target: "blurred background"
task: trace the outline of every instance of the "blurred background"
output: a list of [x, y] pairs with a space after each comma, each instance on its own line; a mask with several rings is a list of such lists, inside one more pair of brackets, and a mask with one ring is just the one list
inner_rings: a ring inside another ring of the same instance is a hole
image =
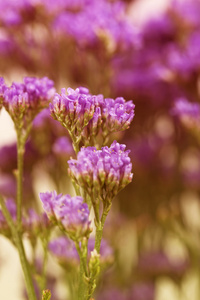
[[[9, 85], [14, 81], [21, 82], [24, 76], [47, 76], [55, 82], [57, 93], [61, 88], [85, 86], [94, 94], [102, 94], [106, 97], [115, 98], [122, 95], [127, 101], [132, 99], [136, 106], [134, 119], [129, 130], [121, 132], [113, 137], [126, 144], [131, 153], [134, 174], [133, 181], [114, 201], [110, 217], [105, 227], [105, 238], [113, 249], [114, 263], [108, 262], [109, 267], [102, 275], [95, 299], [162, 300], [200, 300], [200, 153], [199, 149], [200, 119], [200, 0], [101, 0], [97, 1], [93, 0], [12, 0], [4, 1], [0, 0], [0, 74]], [[55, 188], [62, 193], [69, 193], [70, 185], [67, 176], [67, 160], [73, 153], [67, 141], [64, 148], [59, 146], [61, 136], [69, 139], [64, 129], [44, 113], [40, 113], [35, 122], [26, 148], [24, 190], [24, 205], [27, 210], [32, 206], [42, 210], [37, 203], [38, 193]], [[6, 197], [14, 198], [16, 189], [13, 171], [16, 167], [16, 137], [12, 121], [3, 108], [0, 115], [0, 192]], [[23, 282], [16, 250], [3, 235], [0, 239], [0, 298], [10, 300], [23, 299]], [[59, 260], [59, 254], [51, 253], [49, 270], [56, 268], [58, 275], [54, 282], [56, 292], [52, 299], [65, 300], [62, 283], [67, 269]], [[29, 236], [25, 235], [26, 247], [30, 249]]]

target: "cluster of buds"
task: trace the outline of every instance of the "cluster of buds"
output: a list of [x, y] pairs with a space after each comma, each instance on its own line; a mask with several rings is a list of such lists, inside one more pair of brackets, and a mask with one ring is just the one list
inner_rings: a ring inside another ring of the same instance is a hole
[[43, 207], [49, 219], [59, 225], [61, 229], [65, 231], [70, 238], [75, 241], [79, 241], [84, 237], [88, 237], [92, 230], [90, 225], [89, 216], [89, 210], [87, 204], [82, 202], [83, 200], [81, 196], [71, 197], [70, 195], [66, 195], [58, 194], [54, 191], [52, 192], [40, 193], [40, 198], [43, 204]]
[[25, 77], [23, 83], [16, 83], [14, 82], [11, 86], [4, 89], [2, 97], [3, 97], [3, 104], [13, 120], [16, 127], [19, 128], [26, 127], [29, 125], [40, 110], [48, 106], [48, 104], [55, 92], [54, 85], [53, 81], [48, 79], [47, 77], [41, 78], [42, 79], [31, 77]]
[[50, 111], [53, 118], [57, 120], [73, 134], [76, 136], [80, 136], [83, 128], [87, 126], [94, 113], [94, 96], [91, 96], [88, 89], [81, 87], [74, 90], [68, 87], [67, 92], [68, 93], [66, 96], [66, 90], [63, 88], [60, 95], [56, 93], [52, 103], [50, 103]]
[[68, 161], [69, 167], [69, 174], [73, 180], [85, 190], [89, 195], [91, 199], [96, 198], [111, 202], [115, 195], [129, 183], [131, 182], [133, 174], [131, 172], [132, 168], [132, 164], [129, 155], [129, 150], [125, 151], [126, 146], [118, 143], [115, 140], [110, 147], [102, 147], [102, 149], [98, 150], [94, 147], [90, 147], [84, 148], [83, 146], [77, 156], [77, 160], [73, 159]]
[[85, 146], [98, 144], [96, 138], [99, 133], [102, 134], [104, 140], [113, 132], [122, 131], [128, 128], [134, 116], [134, 104], [130, 101], [126, 102], [122, 97], [114, 99], [108, 98], [104, 98], [103, 95], [91, 95], [88, 89], [81, 87], [74, 90], [68, 87], [67, 92], [67, 96], [65, 89], [62, 89], [61, 94], [55, 94], [53, 101], [50, 105], [50, 109], [52, 117], [60, 122], [63, 126], [67, 128], [72, 138], [76, 143], [82, 141]]

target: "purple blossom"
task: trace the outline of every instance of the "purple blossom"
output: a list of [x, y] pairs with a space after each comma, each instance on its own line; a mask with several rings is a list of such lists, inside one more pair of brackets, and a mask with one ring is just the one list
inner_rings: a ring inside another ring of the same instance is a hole
[[47, 106], [49, 101], [54, 94], [55, 90], [54, 89], [54, 84], [52, 80], [50, 80], [46, 77], [41, 78], [41, 79], [33, 77], [25, 77], [23, 83], [14, 83], [8, 88], [4, 91], [3, 98], [3, 103], [7, 111], [8, 111], [16, 125], [23, 119], [23, 125], [28, 125], [25, 123], [30, 123], [38, 112], [43, 108]]
[[77, 160], [73, 159], [68, 161], [69, 167], [69, 173], [72, 178], [82, 187], [86, 190], [89, 195], [93, 197], [93, 193], [96, 191], [101, 198], [105, 192], [110, 202], [115, 195], [129, 183], [132, 181], [133, 174], [131, 173], [132, 165], [129, 156], [128, 157], [130, 151], [125, 151], [126, 146], [118, 143], [115, 140], [110, 147], [104, 147], [100, 150], [98, 150], [94, 147], [90, 147], [84, 148], [83, 146], [77, 156]]
[[130, 124], [133, 119], [134, 115], [134, 110], [135, 106], [132, 102], [132, 100], [126, 102], [124, 98], [123, 97], [119, 97], [115, 99], [107, 98], [102, 102], [100, 102], [100, 105], [102, 113], [103, 124], [102, 128], [103, 132], [112, 132], [121, 131], [129, 128]]
[[95, 111], [93, 117], [90, 121], [87, 127], [85, 127], [83, 132], [84, 142], [85, 147], [92, 144], [91, 138], [92, 136], [94, 140], [99, 132], [102, 135], [104, 140], [110, 133], [115, 132], [122, 131], [128, 129], [133, 119], [134, 115], [134, 110], [135, 106], [132, 102], [132, 100], [126, 102], [123, 97], [119, 97], [115, 99], [109, 98], [104, 99], [103, 95], [97, 95], [95, 99]]
[[78, 253], [74, 244], [71, 240], [64, 236], [62, 236], [52, 240], [49, 244], [49, 248], [52, 253], [58, 258], [61, 263], [73, 265], [77, 265], [79, 261], [79, 257]]
[[74, 90], [68, 87], [67, 92], [68, 93], [66, 96], [66, 90], [64, 89], [61, 90], [61, 94], [55, 94], [53, 101], [50, 105], [50, 111], [53, 118], [59, 121], [71, 132], [73, 127], [75, 128], [75, 133], [80, 133], [83, 127], [87, 125], [89, 121], [93, 116], [94, 112], [94, 97], [89, 94], [89, 90], [81, 87]]
[[69, 195], [65, 195], [59, 194], [58, 196], [55, 191], [53, 192], [40, 193], [40, 198], [43, 204], [43, 207], [48, 217], [49, 218], [54, 220], [62, 226], [62, 227], [67, 233], [71, 239], [75, 240], [80, 239], [84, 236], [88, 236], [91, 231], [89, 217], [89, 210], [87, 204], [82, 202], [83, 200], [81, 196], [72, 197]]
[[199, 132], [200, 126], [200, 105], [197, 103], [192, 103], [188, 101], [188, 100], [184, 98], [179, 98], [175, 103], [175, 105], [173, 109], [172, 110], [172, 114], [178, 117], [185, 127], [189, 128], [190, 129], [198, 130]]
[[115, 99], [107, 98], [104, 99], [103, 95], [91, 95], [88, 89], [81, 87], [74, 90], [70, 88], [67, 89], [68, 95], [65, 94], [65, 89], [62, 89], [61, 95], [56, 94], [50, 106], [51, 115], [69, 130], [71, 136], [81, 139], [82, 138], [84, 146], [96, 144], [97, 135], [101, 132], [104, 140], [111, 132], [121, 131], [129, 128], [131, 122], [134, 116], [134, 104], [130, 101], [126, 102], [121, 96]]
[[70, 158], [69, 157], [73, 154], [73, 149], [71, 143], [67, 137], [66, 136], [62, 136], [62, 137], [57, 138], [52, 148], [53, 152], [54, 153], [61, 156], [66, 157]]
[[72, 9], [69, 9], [63, 12], [63, 11], [56, 17], [53, 23], [53, 30], [67, 35], [75, 39], [76, 43], [83, 45], [90, 45], [94, 46], [99, 42], [103, 41], [108, 48], [110, 47], [115, 49], [118, 45], [121, 47], [129, 45], [138, 45], [140, 40], [138, 33], [131, 23], [125, 17], [125, 7], [121, 1], [117, 1], [114, 3], [104, 0], [100, 2], [90, 1], [80, 1], [77, 5], [77, 9], [73, 10], [74, 5], [70, 5]]

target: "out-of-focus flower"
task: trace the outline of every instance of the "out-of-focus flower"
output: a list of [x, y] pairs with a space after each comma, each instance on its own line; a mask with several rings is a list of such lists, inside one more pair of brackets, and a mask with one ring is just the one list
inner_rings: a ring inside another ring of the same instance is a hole
[[129, 300], [154, 300], [155, 298], [155, 287], [153, 283], [146, 283], [140, 282], [133, 285], [130, 292], [130, 296]]
[[77, 266], [79, 262], [79, 257], [78, 253], [74, 244], [70, 239], [65, 236], [61, 236], [53, 240], [49, 243], [49, 248], [51, 252], [59, 261], [61, 265], [66, 266], [70, 265], [71, 266]]
[[111, 299], [120, 300], [127, 300], [127, 298], [126, 294], [122, 291], [116, 288], [109, 288], [111, 289], [106, 289], [106, 290], [101, 292], [101, 293], [97, 295], [97, 300], [103, 300], [101, 299], [108, 300], [113, 300]]
[[147, 277], [155, 277], [163, 275], [170, 276], [179, 277], [184, 276], [186, 270], [188, 269], [189, 265], [187, 259], [175, 261], [170, 260], [167, 255], [163, 252], [162, 251], [158, 252], [151, 252], [143, 254], [140, 256], [137, 267], [138, 274], [140, 274]]
[[88, 237], [91, 231], [90, 223], [89, 218], [89, 210], [87, 204], [82, 202], [83, 200], [81, 196], [72, 197], [69, 195], [65, 195], [59, 194], [58, 196], [55, 191], [53, 192], [40, 193], [40, 198], [43, 204], [43, 207], [47, 215], [50, 220], [52, 219], [64, 229], [71, 239], [75, 240], [79, 240], [86, 236]]
[[[72, 37], [78, 44], [86, 46], [90, 45], [93, 46], [102, 42], [110, 49], [110, 43], [112, 43], [112, 52], [118, 47], [123, 48], [132, 45], [136, 45], [140, 44], [140, 40], [138, 32], [133, 26], [125, 17], [125, 7], [121, 1], [117, 1], [113, 4], [106, 0], [102, 0], [101, 2], [87, 1], [76, 1], [76, 5], [70, 3], [71, 11], [69, 5], [66, 10], [61, 12], [55, 19], [53, 23], [53, 30]], [[113, 42], [109, 43], [109, 40]]]
[[200, 105], [197, 103], [192, 103], [188, 101], [188, 100], [184, 98], [179, 98], [175, 103], [175, 105], [173, 109], [172, 110], [172, 114], [178, 116], [178, 117], [183, 125], [187, 128], [191, 130], [193, 130], [199, 134], [200, 132]]
[[52, 148], [53, 153], [54, 153], [59, 156], [63, 157], [67, 157], [69, 158], [73, 153], [73, 148], [71, 144], [71, 143], [67, 137], [64, 136], [57, 138]]

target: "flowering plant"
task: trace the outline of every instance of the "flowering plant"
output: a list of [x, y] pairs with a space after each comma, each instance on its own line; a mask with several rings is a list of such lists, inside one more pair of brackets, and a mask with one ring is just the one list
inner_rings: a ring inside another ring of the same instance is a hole
[[[9, 229], [9, 235], [14, 240], [19, 253], [26, 282], [27, 293], [30, 300], [36, 299], [31, 270], [22, 241], [23, 232], [29, 231], [31, 241], [34, 243], [34, 231], [29, 228], [34, 227], [36, 233], [42, 218], [32, 211], [28, 214], [31, 219], [30, 224], [23, 220], [22, 212], [23, 182], [23, 167], [25, 144], [32, 128], [34, 118], [41, 110], [49, 105], [51, 115], [66, 128], [72, 140], [73, 147], [77, 155], [77, 159], [72, 158], [68, 161], [69, 167], [69, 174], [72, 180], [77, 196], [73, 197], [69, 195], [57, 194], [56, 191], [40, 193], [40, 198], [49, 221], [45, 223], [45, 228], [41, 228], [43, 241], [44, 255], [47, 256], [47, 245], [55, 226], [58, 226], [65, 236], [67, 245], [71, 244], [70, 240], [74, 241], [74, 259], [77, 265], [77, 256], [80, 260], [78, 286], [74, 285], [73, 290], [74, 299], [91, 299], [95, 290], [101, 266], [100, 262], [107, 259], [101, 258], [101, 246], [104, 223], [111, 207], [113, 198], [132, 180], [132, 166], [129, 156], [129, 151], [125, 151], [125, 146], [114, 141], [110, 147], [104, 146], [99, 150], [95, 147], [91, 147], [93, 142], [97, 145], [97, 136], [102, 134], [103, 138], [98, 140], [104, 145], [109, 134], [113, 132], [127, 129], [134, 115], [132, 100], [126, 103], [123, 98], [111, 99], [104, 99], [102, 95], [92, 96], [86, 88], [68, 89], [68, 96], [64, 95], [65, 90], [63, 89], [61, 95], [55, 94], [52, 103], [48, 104], [54, 93], [53, 82], [47, 78], [38, 79], [26, 77], [23, 84], [13, 83], [10, 88], [6, 86], [3, 79], [1, 79], [1, 96], [3, 105], [11, 116], [17, 133], [17, 196], [16, 203], [9, 200], [6, 203], [1, 195], [0, 200], [2, 209], [0, 222], [4, 225], [7, 220], [7, 226], [4, 230], [6, 234]], [[44, 291], [46, 280], [44, 272], [39, 285], [43, 291], [43, 299], [51, 299], [50, 291]], [[92, 246], [90, 240], [90, 232], [94, 232], [95, 241]], [[92, 226], [92, 211], [94, 211], [94, 221]], [[86, 143], [86, 131], [89, 137]]]

